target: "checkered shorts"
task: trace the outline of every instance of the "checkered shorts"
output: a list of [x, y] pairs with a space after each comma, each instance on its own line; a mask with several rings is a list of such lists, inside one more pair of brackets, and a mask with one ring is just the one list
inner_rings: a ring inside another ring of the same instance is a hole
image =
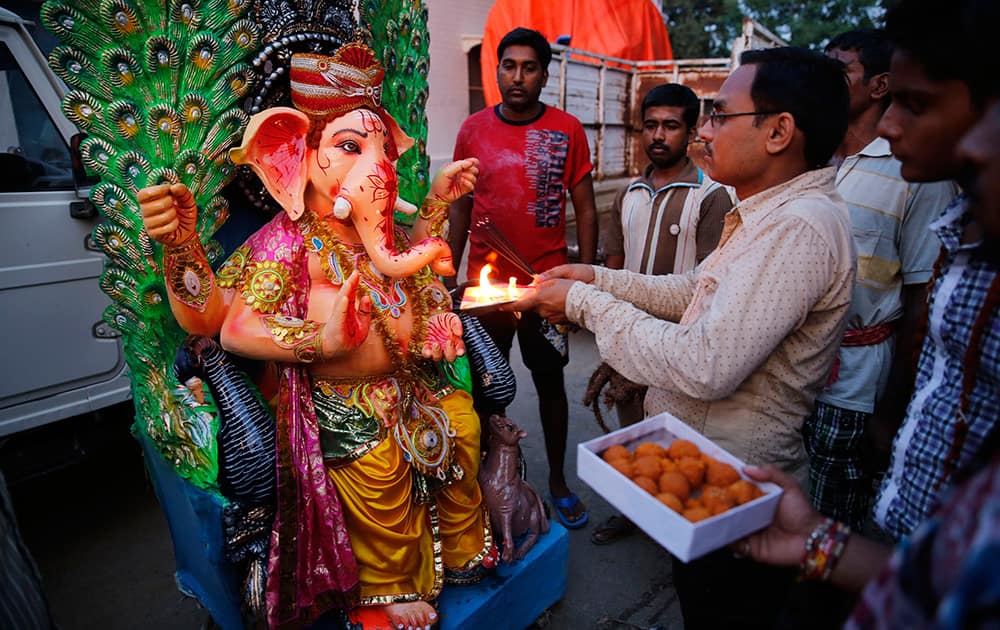
[[870, 414], [844, 409], [817, 401], [814, 411], [803, 425], [803, 438], [810, 460], [809, 476], [811, 501], [816, 509], [825, 515], [847, 524], [856, 529], [860, 529], [867, 515], [872, 493], [871, 483], [865, 477], [861, 462], [861, 446], [865, 425]]

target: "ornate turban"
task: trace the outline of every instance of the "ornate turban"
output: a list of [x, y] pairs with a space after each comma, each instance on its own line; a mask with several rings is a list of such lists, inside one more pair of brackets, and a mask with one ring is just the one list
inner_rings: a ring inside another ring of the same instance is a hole
[[399, 155], [414, 145], [414, 141], [399, 126], [390, 114], [381, 106], [384, 70], [369, 47], [359, 43], [350, 43], [343, 46], [331, 57], [322, 55], [301, 53], [292, 56], [290, 72], [291, 98], [296, 108], [309, 115], [319, 117], [337, 117], [360, 108], [368, 109], [377, 114], [392, 135]]

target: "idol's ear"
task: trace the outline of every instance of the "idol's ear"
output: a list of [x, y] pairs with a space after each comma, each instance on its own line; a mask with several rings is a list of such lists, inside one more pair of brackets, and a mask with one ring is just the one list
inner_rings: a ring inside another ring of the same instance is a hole
[[402, 154], [414, 146], [415, 142], [400, 126], [392, 115], [385, 109], [378, 107], [374, 111], [386, 126], [393, 141], [392, 147], [389, 152], [388, 157], [394, 164]]
[[230, 158], [234, 163], [249, 165], [261, 179], [270, 194], [287, 213], [292, 220], [297, 220], [305, 210], [304, 194], [308, 180], [305, 158], [307, 153], [306, 138], [310, 124], [309, 117], [304, 113], [288, 107], [272, 107], [251, 117], [244, 134], [242, 146], [230, 150]]

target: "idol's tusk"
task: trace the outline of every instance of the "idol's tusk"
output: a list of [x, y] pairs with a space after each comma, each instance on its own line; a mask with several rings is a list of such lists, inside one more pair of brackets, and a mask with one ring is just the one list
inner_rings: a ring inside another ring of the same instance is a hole
[[407, 215], [413, 215], [418, 211], [418, 207], [414, 205], [400, 197], [397, 197], [396, 205], [395, 206], [395, 210]]
[[335, 200], [333, 211], [334, 215], [337, 219], [346, 220], [350, 215], [352, 208], [351, 202], [347, 199], [341, 196]]

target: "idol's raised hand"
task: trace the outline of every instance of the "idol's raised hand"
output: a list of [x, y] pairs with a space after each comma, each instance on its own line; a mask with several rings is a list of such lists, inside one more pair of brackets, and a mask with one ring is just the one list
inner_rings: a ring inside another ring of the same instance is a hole
[[473, 190], [479, 173], [479, 158], [469, 158], [450, 163], [443, 167], [435, 176], [430, 188], [429, 197], [438, 201], [450, 203], [469, 193]]
[[145, 230], [150, 238], [165, 245], [179, 245], [188, 241], [196, 232], [197, 208], [192, 193], [183, 183], [152, 186], [141, 189], [137, 196]]

